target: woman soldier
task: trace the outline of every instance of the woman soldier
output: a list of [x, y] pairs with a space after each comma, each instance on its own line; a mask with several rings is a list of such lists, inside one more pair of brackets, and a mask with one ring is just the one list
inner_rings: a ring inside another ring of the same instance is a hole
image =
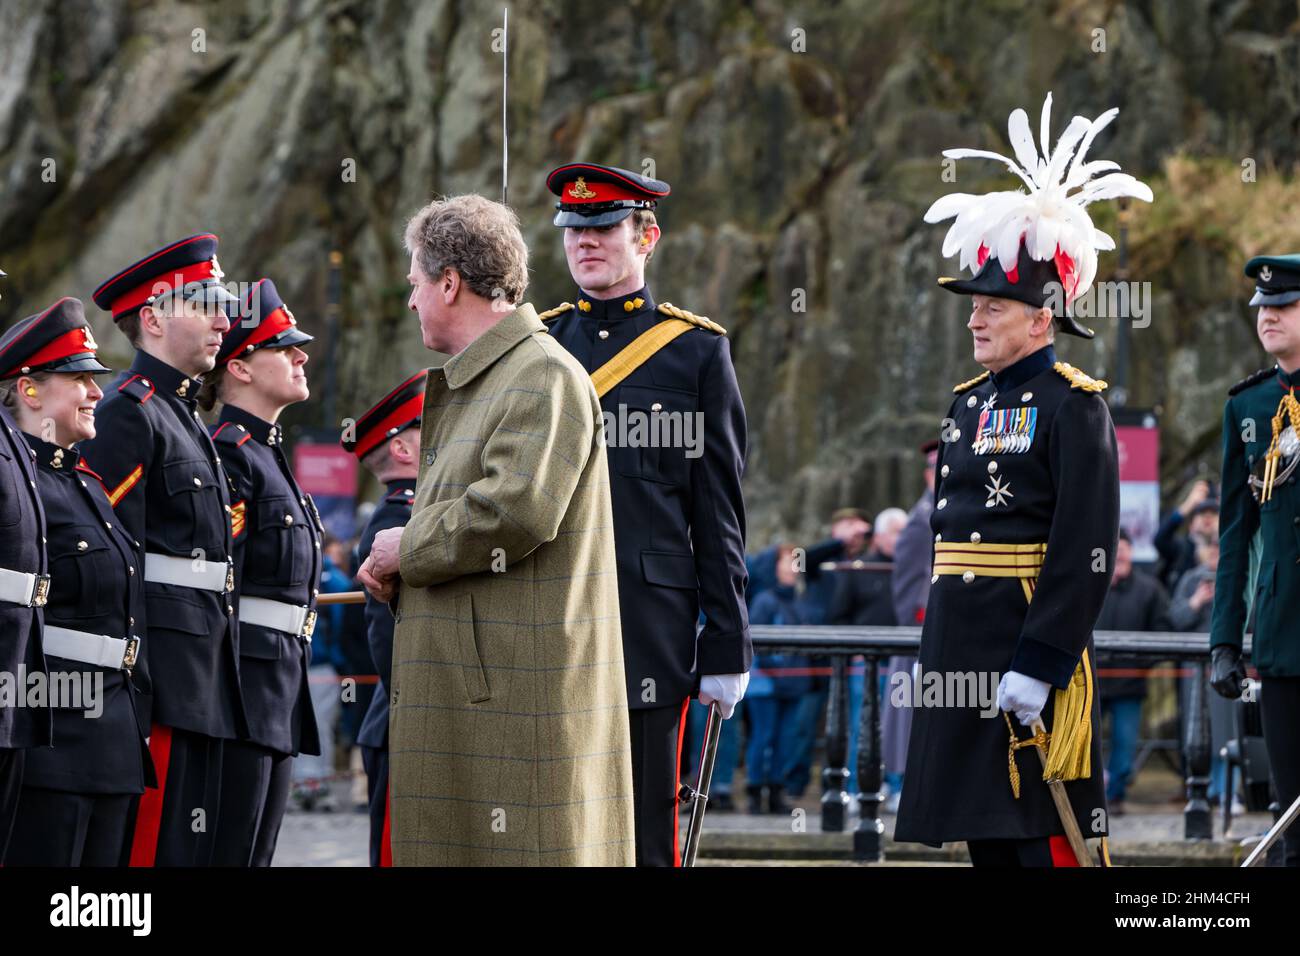
[[149, 686], [137, 634], [143, 632], [143, 587], [136, 544], [115, 521], [112, 506], [98, 476], [80, 461], [76, 443], [95, 436], [94, 408], [103, 394], [93, 376], [112, 371], [98, 362], [95, 343], [79, 300], [65, 297], [40, 314], [22, 320], [0, 338], [0, 399], [23, 431], [37, 463], [37, 487], [46, 515], [50, 590], [45, 610], [44, 648], [49, 673], [54, 747], [29, 750], [6, 865], [81, 866], [125, 866], [129, 853], [130, 822], [136, 797], [156, 782], [145, 739], [149, 722]]
[[298, 346], [313, 340], [301, 331], [270, 280], [262, 279], [251, 289], [240, 316], [225, 337], [214, 370], [205, 376], [197, 401], [207, 411], [222, 402], [221, 415], [211, 431], [232, 486], [233, 558], [240, 630], [240, 679], [250, 733], [249, 740], [227, 741], [223, 753], [222, 790], [213, 861], [217, 865], [270, 866], [289, 795], [293, 755], [321, 753], [308, 682], [310, 649], [321, 570], [320, 522], [313, 501], [300, 490], [284, 454], [278, 418], [285, 407], [309, 398], [304, 366], [308, 357]]

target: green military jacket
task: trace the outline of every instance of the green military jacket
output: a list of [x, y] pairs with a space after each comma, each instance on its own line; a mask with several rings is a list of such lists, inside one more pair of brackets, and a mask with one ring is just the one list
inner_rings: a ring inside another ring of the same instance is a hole
[[[1288, 375], [1276, 367], [1258, 372], [1231, 388], [1224, 415], [1219, 557], [1211, 631], [1211, 647], [1224, 644], [1240, 647], [1253, 598], [1255, 621], [1251, 661], [1264, 677], [1300, 677], [1300, 465], [1285, 480], [1281, 476], [1292, 459], [1284, 455], [1278, 467], [1279, 476], [1268, 501], [1258, 502], [1251, 490], [1251, 476], [1263, 477], [1263, 461], [1272, 440], [1272, 420], [1287, 389], [1300, 387], [1300, 370]], [[1257, 574], [1251, 571], [1257, 561]]]

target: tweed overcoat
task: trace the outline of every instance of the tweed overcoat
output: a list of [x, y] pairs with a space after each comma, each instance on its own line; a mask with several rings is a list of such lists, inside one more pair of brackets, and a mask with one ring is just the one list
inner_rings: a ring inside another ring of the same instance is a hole
[[609, 484], [598, 400], [587, 372], [547, 334], [534, 309], [525, 303], [428, 376], [422, 420], [420, 468], [412, 514], [401, 538], [390, 723], [392, 847], [396, 865], [631, 865], [634, 855], [630, 748]]

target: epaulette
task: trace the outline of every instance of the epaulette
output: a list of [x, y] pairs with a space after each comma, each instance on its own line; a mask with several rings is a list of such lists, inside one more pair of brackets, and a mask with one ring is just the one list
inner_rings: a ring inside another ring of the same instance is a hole
[[1058, 361], [1054, 363], [1053, 368], [1056, 372], [1069, 381], [1072, 389], [1078, 389], [1089, 392], [1099, 393], [1108, 387], [1108, 383], [1103, 380], [1095, 379], [1068, 363]]
[[154, 395], [155, 391], [153, 384], [136, 373], [128, 379], [119, 387], [118, 391], [134, 399], [140, 404], [144, 404]]
[[403, 503], [409, 506], [413, 506], [414, 496], [414, 491], [409, 489], [403, 489], [385, 497], [385, 501], [392, 503]]
[[726, 335], [726, 329], [706, 317], [700, 316], [666, 302], [658, 305], [658, 311], [675, 318], [684, 320], [692, 324], [720, 335]]
[[1254, 385], [1266, 380], [1275, 374], [1276, 367], [1264, 368], [1253, 373], [1235, 384], [1228, 389], [1228, 395], [1231, 396], [1235, 395]]
[[566, 301], [555, 307], [539, 314], [538, 318], [544, 322], [548, 320], [553, 319], [564, 313], [573, 309], [574, 307], [572, 303]]
[[253, 437], [242, 427], [228, 421], [218, 426], [212, 434], [212, 441], [239, 447]]
[[954, 386], [953, 391], [954, 394], [960, 394], [972, 388], [986, 380], [990, 376], [990, 372], [986, 370], [979, 375], [967, 381]]

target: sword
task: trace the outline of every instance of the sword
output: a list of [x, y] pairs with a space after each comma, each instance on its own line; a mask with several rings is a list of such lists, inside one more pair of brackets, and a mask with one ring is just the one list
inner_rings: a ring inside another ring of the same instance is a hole
[[[1046, 782], [1056, 807], [1072, 851], [1080, 867], [1092, 867], [1097, 865], [1089, 853], [1062, 780], [1050, 780]], [[1011, 767], [1013, 791], [1018, 795], [1019, 776], [1015, 766], [1014, 751], [1025, 746], [1033, 745], [1045, 769], [1047, 764], [1046, 746], [1049, 736], [1041, 719], [1036, 718], [1030, 726], [1033, 737], [1023, 740], [1018, 739], [1008, 714], [1003, 711], [1011, 736], [1012, 742], [1009, 757]]]
[[691, 801], [691, 812], [688, 829], [682, 855], [682, 867], [693, 867], [697, 856], [699, 840], [718, 748], [722, 719], [719, 703], [710, 704], [706, 730], [702, 746], [696, 783], [694, 789], [688, 784], [682, 785], [678, 795], [679, 801]]
[[1244, 868], [1256, 866], [1264, 859], [1269, 849], [1300, 816], [1300, 798], [1299, 796], [1259, 842], [1241, 865]]

